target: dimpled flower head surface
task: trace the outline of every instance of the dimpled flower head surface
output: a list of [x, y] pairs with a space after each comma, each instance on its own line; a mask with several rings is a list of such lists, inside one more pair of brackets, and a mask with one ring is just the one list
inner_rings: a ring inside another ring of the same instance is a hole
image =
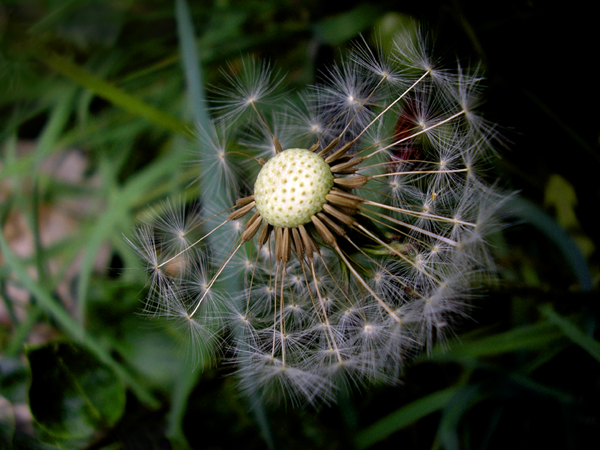
[[398, 39], [389, 55], [371, 49], [364, 43], [356, 45], [344, 61], [328, 70], [323, 84], [312, 86], [293, 101], [279, 92], [281, 77], [267, 65], [247, 61], [227, 75], [228, 86], [218, 88], [213, 126], [201, 133], [202, 195], [197, 209], [166, 203], [157, 216], [137, 229], [131, 243], [146, 262], [151, 281], [147, 310], [185, 322], [196, 343], [218, 349], [234, 366], [242, 389], [301, 404], [331, 402], [342, 386], [398, 382], [405, 362], [446, 335], [455, 319], [465, 315], [469, 299], [494, 269], [485, 239], [495, 225], [495, 212], [504, 199], [481, 175], [494, 156], [491, 145], [497, 138], [494, 128], [476, 113], [480, 78], [474, 70], [440, 68], [426, 52], [422, 38], [413, 41]]

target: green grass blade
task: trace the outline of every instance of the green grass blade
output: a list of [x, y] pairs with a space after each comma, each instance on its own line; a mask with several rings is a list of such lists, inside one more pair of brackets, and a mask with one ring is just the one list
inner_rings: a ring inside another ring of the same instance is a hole
[[436, 348], [429, 356], [424, 358], [443, 361], [458, 360], [472, 358], [472, 359], [493, 356], [520, 350], [533, 349], [545, 349], [548, 345], [553, 344], [558, 340], [562, 338], [562, 334], [553, 323], [542, 322], [533, 325], [520, 327], [501, 333], [485, 337], [476, 337], [472, 340], [467, 340], [455, 341], [449, 349]]
[[[195, 39], [196, 39], [188, 5], [185, 0], [175, 0], [175, 11], [182, 64], [186, 80], [188, 105], [191, 109], [196, 126], [207, 130], [210, 125], [210, 120], [206, 110], [206, 102], [204, 94], [202, 73], [199, 61]], [[171, 409], [169, 413], [167, 434], [172, 444], [180, 448], [189, 448], [183, 429], [182, 423], [187, 405], [187, 400], [197, 382], [199, 370], [195, 370], [191, 367], [187, 367], [186, 373], [179, 377], [172, 395]]]
[[545, 317], [552, 323], [559, 327], [562, 332], [570, 339], [589, 353], [593, 357], [600, 362], [600, 343], [582, 332], [580, 328], [567, 319], [557, 313], [549, 306], [547, 305], [540, 307], [540, 310]]
[[252, 403], [251, 410], [256, 421], [257, 425], [261, 432], [265, 441], [266, 446], [268, 450], [275, 450], [278, 448], [274, 437], [265, 406], [264, 401], [257, 392], [250, 392], [250, 400]]
[[139, 383], [117, 362], [113, 359], [109, 352], [81, 328], [75, 320], [27, 273], [27, 269], [20, 263], [10, 248], [4, 237], [0, 232], [0, 247], [6, 262], [22, 285], [36, 298], [39, 306], [54, 319], [62, 331], [76, 341], [81, 343], [99, 359], [111, 367], [132, 390], [141, 402], [151, 407], [159, 407], [159, 401]]
[[438, 391], [415, 401], [405, 406], [358, 433], [356, 440], [356, 447], [359, 449], [367, 448], [372, 445], [391, 435], [393, 433], [432, 413], [443, 409], [460, 389], [457, 387], [453, 387]]
[[191, 136], [192, 134], [188, 125], [176, 118], [168, 114], [132, 95], [125, 92], [109, 82], [95, 76], [84, 68], [65, 58], [50, 51], [39, 51], [36, 56], [53, 69], [80, 85], [90, 90], [99, 96], [135, 115], [143, 117], [153, 123], [173, 132]]
[[50, 112], [49, 117], [37, 141], [35, 156], [39, 165], [46, 156], [57, 149], [56, 143], [59, 140], [67, 125], [73, 108], [75, 95], [78, 89], [74, 85], [69, 87], [60, 89], [56, 94], [55, 105]]
[[46, 261], [45, 252], [42, 243], [40, 229], [40, 192], [39, 179], [37, 176], [33, 181], [33, 187], [31, 196], [32, 204], [32, 228], [35, 251], [34, 259], [35, 259], [39, 283], [44, 286], [48, 283], [48, 273], [46, 265]]
[[468, 385], [463, 387], [453, 396], [444, 409], [440, 422], [438, 430], [438, 437], [444, 449], [449, 450], [460, 450], [459, 430], [458, 430], [460, 421], [466, 413], [477, 401], [481, 401], [484, 397], [481, 392], [481, 387], [478, 385]]
[[173, 446], [182, 450], [186, 450], [191, 448], [188, 443], [183, 430], [183, 421], [188, 403], [188, 399], [192, 390], [197, 384], [201, 371], [197, 369], [195, 370], [191, 363], [185, 366], [185, 372], [179, 376], [174, 385], [171, 397], [171, 407], [168, 414], [166, 434]]
[[209, 117], [206, 111], [207, 104], [204, 93], [202, 72], [199, 60], [195, 34], [187, 2], [184, 0], [176, 0], [176, 16], [182, 64], [184, 69], [185, 77], [188, 90], [188, 98], [189, 106], [191, 106], [194, 118], [198, 126], [204, 129], [208, 129], [210, 121]]
[[[134, 206], [139, 205], [140, 199], [144, 197], [147, 191], [161, 179], [167, 176], [181, 164], [181, 152], [174, 151], [154, 162], [143, 171], [131, 178], [125, 186], [120, 189], [114, 186], [109, 195], [107, 207], [94, 224], [94, 228], [90, 234], [89, 238], [81, 265], [78, 289], [78, 319], [84, 324], [87, 299], [87, 292], [96, 256], [103, 242], [115, 235], [122, 235], [121, 225], [130, 222], [127, 218]], [[117, 174], [109, 174], [110, 167], [104, 171], [105, 178], [113, 177]]]
[[519, 196], [513, 196], [509, 201], [505, 203], [504, 208], [507, 213], [528, 223], [535, 227], [540, 231], [553, 243], [557, 246], [579, 282], [579, 286], [582, 291], [589, 291], [593, 288], [592, 280], [588, 265], [585, 257], [575, 242], [567, 232], [550, 216], [544, 211], [533, 203]]

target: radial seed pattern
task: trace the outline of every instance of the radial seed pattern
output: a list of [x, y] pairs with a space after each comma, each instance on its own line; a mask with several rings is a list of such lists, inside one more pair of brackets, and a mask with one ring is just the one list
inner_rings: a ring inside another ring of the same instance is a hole
[[[242, 72], [228, 78], [232, 85], [219, 91], [229, 96], [221, 101], [214, 129], [229, 133], [226, 137], [202, 133], [204, 153], [214, 150], [222, 163], [203, 173], [217, 184], [234, 178], [227, 195], [215, 196], [210, 185], [203, 190], [201, 216], [187, 219], [182, 213], [166, 215], [179, 218], [172, 234], [180, 234], [177, 241], [165, 237], [165, 220], [139, 227], [131, 243], [147, 263], [152, 282], [147, 309], [188, 323], [197, 341], [221, 347], [236, 367], [242, 389], [261, 392], [265, 397], [312, 403], [333, 401], [339, 385], [363, 385], [371, 381], [397, 383], [407, 360], [445, 336], [456, 318], [462, 316], [473, 291], [494, 269], [485, 239], [495, 226], [495, 212], [505, 199], [481, 175], [494, 154], [489, 144], [496, 139], [495, 129], [474, 111], [480, 78], [476, 72], [441, 70], [424, 51], [426, 44], [398, 39], [392, 55], [381, 55], [361, 44], [340, 67], [332, 68], [327, 84], [314, 86], [294, 104], [284, 101], [275, 108], [262, 108], [280, 83], [266, 65], [244, 63]], [[248, 155], [249, 166], [228, 163], [230, 156]], [[223, 198], [238, 198], [234, 205], [217, 206]], [[184, 249], [168, 244], [172, 242], [190, 242]]]

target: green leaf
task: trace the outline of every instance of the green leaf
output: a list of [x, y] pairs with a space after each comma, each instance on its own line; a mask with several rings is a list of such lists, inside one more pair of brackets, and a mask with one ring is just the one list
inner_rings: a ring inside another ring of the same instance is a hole
[[69, 343], [54, 343], [27, 350], [27, 357], [30, 364], [32, 377], [29, 400], [32, 413], [39, 425], [47, 432], [56, 437], [66, 439], [81, 439], [93, 436], [97, 431], [109, 428], [115, 424], [123, 414], [125, 405], [125, 388], [119, 377], [107, 366], [103, 364], [83, 348]]
[[419, 399], [401, 408], [367, 428], [358, 434], [356, 440], [356, 447], [360, 449], [366, 448], [378, 442], [404, 427], [409, 425], [422, 418], [445, 407], [452, 398], [459, 390], [456, 386], [435, 392], [425, 397]]

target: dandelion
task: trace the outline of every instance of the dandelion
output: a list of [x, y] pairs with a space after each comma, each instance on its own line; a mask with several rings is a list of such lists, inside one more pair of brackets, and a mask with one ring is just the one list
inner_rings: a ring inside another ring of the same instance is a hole
[[[490, 145], [497, 136], [492, 126], [476, 113], [480, 76], [459, 68], [454, 72], [439, 68], [421, 39], [412, 44], [400, 40], [391, 54], [383, 55], [361, 42], [341, 65], [328, 71], [324, 84], [311, 87], [294, 102], [277, 94], [281, 79], [266, 64], [244, 63], [240, 74], [227, 75], [228, 86], [218, 89], [221, 96], [213, 129], [203, 132], [204, 157], [233, 200], [227, 210], [216, 210], [223, 198], [211, 200], [211, 191], [203, 196], [202, 210], [192, 209], [190, 218], [167, 202], [163, 216], [138, 228], [131, 243], [147, 263], [150, 280], [149, 309], [188, 322], [197, 340], [212, 339], [234, 365], [243, 390], [259, 391], [266, 397], [301, 403], [331, 402], [340, 386], [398, 382], [406, 361], [448, 334], [454, 319], [464, 315], [474, 288], [494, 269], [485, 240], [495, 224], [494, 213], [504, 198], [479, 174], [493, 153]], [[241, 281], [233, 292], [229, 276]], [[209, 238], [219, 230], [219, 240]]]

